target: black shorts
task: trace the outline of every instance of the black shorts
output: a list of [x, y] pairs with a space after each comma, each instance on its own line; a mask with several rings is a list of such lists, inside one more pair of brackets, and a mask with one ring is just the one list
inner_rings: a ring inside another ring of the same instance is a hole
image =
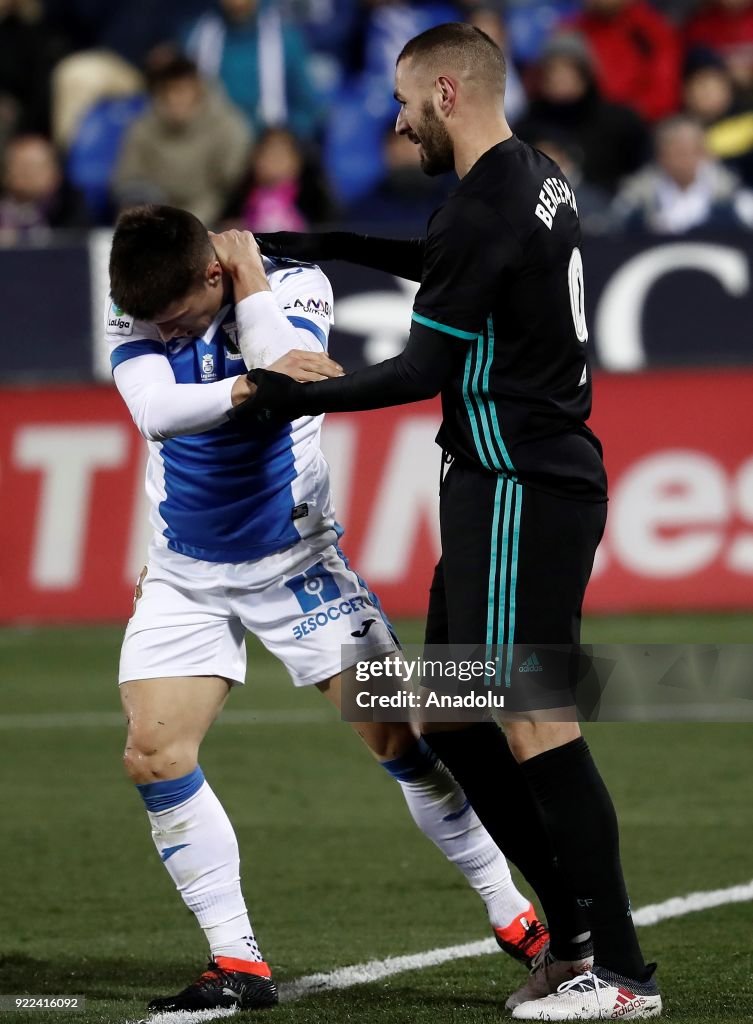
[[[524, 682], [564, 685], [564, 678], [554, 662], [562, 666], [562, 652], [579, 645], [582, 604], [597, 548], [604, 531], [607, 507], [605, 502], [586, 502], [560, 497], [455, 461], [447, 472], [440, 491], [441, 557], [431, 586], [425, 644], [471, 645], [484, 650], [495, 649], [501, 660], [501, 683], [509, 688]], [[559, 662], [548, 645], [560, 648]]]

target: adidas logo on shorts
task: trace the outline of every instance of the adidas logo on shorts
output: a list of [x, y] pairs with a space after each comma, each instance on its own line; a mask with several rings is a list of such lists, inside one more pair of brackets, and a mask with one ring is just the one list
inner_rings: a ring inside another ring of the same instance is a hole
[[520, 665], [518, 671], [521, 672], [542, 672], [543, 668], [535, 652], [534, 652]]

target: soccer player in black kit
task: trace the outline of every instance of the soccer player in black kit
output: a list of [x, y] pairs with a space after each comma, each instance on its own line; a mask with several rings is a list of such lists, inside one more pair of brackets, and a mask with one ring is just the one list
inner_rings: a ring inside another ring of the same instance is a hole
[[[261, 236], [262, 251], [304, 259], [344, 258], [419, 281], [407, 348], [395, 358], [337, 379], [305, 385], [266, 370], [249, 371], [257, 392], [233, 413], [238, 416], [301, 415], [368, 409], [417, 401], [441, 393], [443, 418], [438, 440], [450, 464], [440, 491], [442, 555], [431, 587], [426, 638], [428, 643], [477, 644], [505, 652], [501, 669], [505, 683], [521, 689], [547, 655], [534, 645], [578, 645], [583, 596], [606, 519], [607, 486], [600, 443], [586, 425], [591, 403], [577, 200], [559, 166], [512, 135], [504, 115], [504, 55], [484, 33], [465, 24], [446, 24], [411, 39], [397, 60], [395, 96], [401, 106], [395, 129], [419, 146], [423, 170], [430, 175], [455, 170], [461, 183], [430, 219], [425, 241], [390, 241], [345, 233]], [[541, 716], [524, 712], [504, 724], [506, 738], [493, 722], [425, 732], [426, 740], [454, 774], [492, 836], [523, 872], [542, 848], [555, 853], [560, 880], [585, 915], [593, 943], [593, 962], [576, 949], [552, 948], [523, 988], [508, 1001], [517, 1020], [643, 1019], [661, 1014], [661, 996], [637, 941], [621, 867], [615, 810], [573, 714]]]

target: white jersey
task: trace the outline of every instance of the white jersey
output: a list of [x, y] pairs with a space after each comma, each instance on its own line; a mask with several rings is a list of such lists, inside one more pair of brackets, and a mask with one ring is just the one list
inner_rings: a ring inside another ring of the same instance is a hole
[[154, 324], [134, 320], [109, 302], [105, 327], [115, 382], [150, 449], [145, 481], [156, 542], [186, 556], [212, 562], [236, 563], [254, 560], [282, 550], [302, 539], [335, 527], [327, 464], [320, 450], [321, 417], [302, 417], [290, 423], [235, 425], [227, 420], [232, 382], [250, 367], [269, 365], [290, 349], [326, 350], [332, 317], [332, 291], [328, 280], [318, 267], [285, 260], [264, 260], [271, 291], [223, 307], [203, 337], [162, 341]]

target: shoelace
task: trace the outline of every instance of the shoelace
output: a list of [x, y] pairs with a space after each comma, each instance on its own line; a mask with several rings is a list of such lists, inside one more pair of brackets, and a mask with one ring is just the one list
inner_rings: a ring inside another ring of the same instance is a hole
[[[527, 931], [524, 939], [520, 945], [523, 954], [546, 933], [546, 929], [538, 920], [535, 925], [531, 926]], [[548, 945], [535, 955], [539, 956], [543, 949], [548, 947]]]
[[531, 974], [555, 962], [555, 957], [551, 954], [548, 942], [539, 952], [535, 954], [531, 961], [530, 972]]
[[601, 1005], [600, 994], [600, 990], [611, 987], [596, 975], [588, 971], [576, 977], [559, 985], [557, 990], [557, 994], [564, 994], [571, 991], [587, 992], [592, 991], [595, 993], [599, 1006]]
[[219, 980], [227, 976], [225, 971], [215, 962], [210, 960], [205, 971], [201, 975], [198, 980], [188, 987], [190, 989], [198, 988], [203, 989], [210, 987]]

